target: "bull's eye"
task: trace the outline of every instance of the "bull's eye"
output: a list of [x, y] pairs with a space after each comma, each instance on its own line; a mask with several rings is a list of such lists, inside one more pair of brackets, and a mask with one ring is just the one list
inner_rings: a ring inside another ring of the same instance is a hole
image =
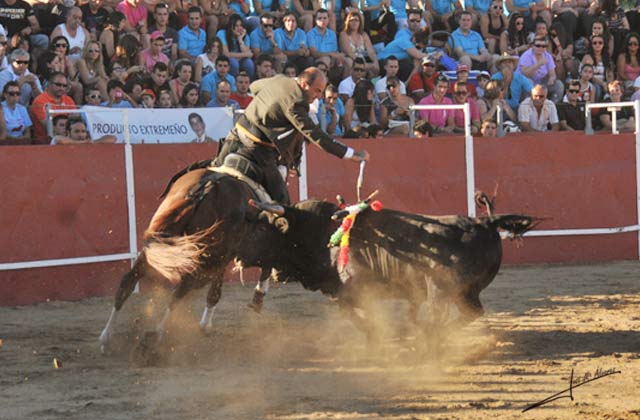
[[289, 228], [289, 224], [286, 218], [282, 217], [278, 217], [274, 222], [274, 226], [282, 233], [287, 233], [287, 232]]

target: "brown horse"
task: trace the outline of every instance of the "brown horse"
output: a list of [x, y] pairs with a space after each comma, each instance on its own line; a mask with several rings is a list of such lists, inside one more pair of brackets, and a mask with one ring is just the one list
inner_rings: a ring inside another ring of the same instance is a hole
[[[261, 255], [251, 256], [252, 246], [263, 231], [269, 228], [267, 223], [260, 223], [260, 211], [248, 204], [250, 199], [257, 200], [256, 193], [245, 183], [233, 177], [201, 168], [190, 171], [186, 170], [176, 175], [165, 192], [164, 199], [155, 213], [144, 235], [144, 246], [132, 269], [124, 275], [115, 296], [115, 300], [111, 315], [100, 337], [103, 349], [109, 342], [117, 315], [139, 281], [154, 271], [175, 285], [170, 303], [164, 316], [156, 328], [161, 336], [169, 315], [177, 302], [191, 290], [210, 285], [207, 297], [207, 304], [200, 323], [202, 329], [212, 329], [213, 309], [220, 299], [224, 271], [228, 264], [237, 257], [244, 255], [245, 259], [261, 263]], [[259, 285], [270, 276], [271, 267], [264, 267]]]

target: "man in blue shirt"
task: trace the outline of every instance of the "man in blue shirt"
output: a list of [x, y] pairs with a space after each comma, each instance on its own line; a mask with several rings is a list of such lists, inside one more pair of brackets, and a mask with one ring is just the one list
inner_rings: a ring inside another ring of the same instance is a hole
[[453, 16], [454, 11], [462, 10], [462, 6], [459, 0], [432, 0], [426, 4], [427, 13], [430, 15], [431, 24], [434, 30], [445, 30], [450, 33], [452, 27], [456, 25]]
[[260, 26], [251, 32], [250, 37], [250, 46], [254, 55], [254, 61], [262, 54], [269, 54], [274, 58], [277, 71], [279, 72], [286, 61], [286, 57], [278, 46], [276, 42], [274, 31], [274, 16], [268, 13], [264, 13], [260, 19]]
[[420, 60], [427, 55], [422, 50], [426, 47], [428, 40], [428, 36], [424, 31], [419, 31], [410, 38], [401, 37], [387, 44], [382, 51], [377, 55], [380, 62], [380, 68], [383, 68], [387, 58], [393, 56], [398, 59], [400, 68], [398, 74], [399, 80], [407, 80], [414, 67], [414, 60]]
[[240, 108], [238, 102], [230, 98], [231, 92], [231, 86], [228, 81], [222, 80], [217, 84], [216, 91], [216, 95], [207, 103], [206, 107], [232, 107], [234, 111]]
[[404, 37], [411, 39], [414, 33], [415, 33], [421, 29], [420, 25], [422, 21], [421, 11], [417, 10], [412, 9], [412, 10], [407, 11], [407, 18], [408, 26], [404, 28], [398, 30], [395, 35], [394, 40]]
[[178, 49], [180, 58], [186, 58], [195, 63], [197, 56], [203, 53], [206, 43], [206, 32], [200, 28], [202, 16], [202, 12], [200, 8], [195, 6], [188, 9], [188, 25], [182, 28], [179, 32]]
[[295, 64], [299, 73], [306, 68], [312, 66], [314, 62], [313, 58], [310, 56], [310, 52], [306, 45], [306, 35], [304, 31], [297, 27], [297, 20], [295, 14], [291, 13], [286, 13], [283, 18], [283, 27], [276, 29], [274, 33], [277, 46], [287, 58], [291, 62]]
[[345, 58], [344, 54], [339, 51], [336, 33], [329, 28], [329, 12], [325, 9], [317, 9], [315, 20], [317, 25], [307, 33], [307, 44], [310, 50], [310, 54], [314, 59], [322, 61], [330, 68], [337, 68], [341, 70], [342, 74], [342, 78], [346, 77], [350, 74], [351, 60]]
[[212, 97], [220, 81], [226, 80], [229, 83], [231, 91], [236, 91], [235, 79], [232, 75], [228, 73], [230, 68], [230, 62], [228, 57], [221, 55], [216, 58], [216, 70], [211, 72], [204, 77], [201, 84], [200, 93], [204, 103], [207, 103]]
[[458, 59], [460, 64], [469, 66], [470, 68], [478, 70], [486, 70], [490, 68], [493, 60], [493, 58], [486, 48], [482, 36], [478, 32], [471, 30], [472, 22], [472, 15], [469, 11], [464, 11], [460, 14], [459, 21], [459, 28], [453, 32], [449, 40], [449, 44], [453, 51], [453, 55]]
[[534, 85], [533, 82], [518, 71], [515, 71], [519, 58], [520, 57], [504, 55], [497, 59], [495, 63], [499, 71], [492, 76], [492, 80], [503, 80], [505, 85], [508, 86], [508, 93], [505, 97], [505, 99], [510, 106], [517, 112], [518, 107], [522, 99], [529, 95]]

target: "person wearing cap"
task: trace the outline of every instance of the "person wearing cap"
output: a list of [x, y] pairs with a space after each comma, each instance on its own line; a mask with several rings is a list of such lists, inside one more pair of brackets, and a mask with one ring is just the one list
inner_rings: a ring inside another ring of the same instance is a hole
[[421, 61], [421, 68], [412, 75], [408, 83], [408, 91], [415, 102], [419, 102], [423, 98], [427, 96], [433, 92], [436, 80], [439, 74], [436, 70], [437, 60], [433, 55], [426, 55]]
[[150, 47], [143, 50], [139, 56], [140, 62], [139, 64], [144, 68], [145, 72], [151, 73], [155, 64], [161, 62], [168, 65], [169, 63], [169, 57], [162, 52], [165, 45], [165, 37], [163, 33], [159, 31], [154, 31], [150, 36]]
[[[439, 109], [433, 110], [419, 110], [420, 119], [427, 121], [433, 127], [434, 133], [447, 134], [453, 133], [455, 126], [454, 119], [454, 115], [451, 110]], [[452, 100], [446, 96], [449, 86], [449, 79], [444, 75], [439, 75], [436, 80], [434, 91], [429, 95], [420, 101], [418, 105], [435, 105], [433, 104], [448, 105], [453, 104]]]
[[171, 62], [176, 62], [178, 55], [178, 42], [179, 36], [177, 31], [169, 25], [169, 15], [170, 13], [168, 5], [163, 3], [157, 3], [154, 9], [154, 14], [155, 24], [151, 26], [150, 31], [152, 33], [158, 31], [164, 35], [165, 44], [163, 48], [163, 53], [170, 58]]
[[476, 97], [481, 97], [484, 95], [485, 87], [489, 80], [491, 80], [491, 74], [487, 71], [480, 71], [476, 76], [477, 86], [475, 87], [476, 93]]
[[139, 108], [144, 108], [149, 109], [154, 108], [156, 97], [155, 93], [150, 89], [146, 89], [141, 92], [140, 97], [140, 103]]
[[492, 80], [503, 80], [504, 92], [505, 99], [514, 110], [517, 110], [521, 100], [528, 96], [533, 86], [533, 82], [520, 72], [515, 70], [520, 57], [504, 54], [497, 59], [495, 64], [498, 69], [497, 73], [493, 74]]
[[460, 64], [466, 65], [470, 68], [481, 69], [487, 69], [491, 67], [493, 61], [493, 57], [486, 48], [482, 37], [478, 32], [471, 30], [472, 22], [472, 14], [464, 10], [459, 17], [459, 28], [454, 31], [449, 39], [449, 45], [453, 51], [453, 55], [459, 60]]
[[[456, 69], [456, 81], [466, 83], [468, 89], [469, 97], [476, 97], [477, 95], [475, 85], [469, 83], [469, 76], [470, 70], [468, 66], [463, 64], [459, 64]], [[452, 96], [454, 95], [454, 91], [455, 87], [453, 83], [450, 86], [450, 90], [448, 93]]]

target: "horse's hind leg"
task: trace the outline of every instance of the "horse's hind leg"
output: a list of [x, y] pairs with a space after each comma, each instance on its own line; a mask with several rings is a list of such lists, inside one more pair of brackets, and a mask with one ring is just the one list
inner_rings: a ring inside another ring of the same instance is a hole
[[224, 268], [213, 271], [210, 275], [210, 286], [207, 295], [206, 305], [199, 324], [202, 331], [209, 334], [213, 329], [213, 319], [215, 308], [221, 297], [222, 287], [223, 282]]
[[102, 350], [104, 351], [110, 340], [112, 335], [113, 327], [117, 319], [120, 310], [133, 291], [136, 285], [145, 274], [146, 270], [148, 267], [144, 253], [141, 253], [136, 260], [132, 269], [123, 276], [115, 296], [114, 306], [111, 313], [108, 321], [100, 336], [100, 341], [102, 345]]
[[[172, 311], [177, 303], [192, 290], [201, 288], [212, 280], [216, 274], [212, 274], [211, 270], [200, 269], [192, 273], [184, 275], [173, 292], [171, 298], [170, 302], [162, 318], [156, 327], [156, 331], [161, 339], [166, 329], [166, 325], [170, 317]], [[222, 272], [220, 272], [220, 278], [222, 278]]]

